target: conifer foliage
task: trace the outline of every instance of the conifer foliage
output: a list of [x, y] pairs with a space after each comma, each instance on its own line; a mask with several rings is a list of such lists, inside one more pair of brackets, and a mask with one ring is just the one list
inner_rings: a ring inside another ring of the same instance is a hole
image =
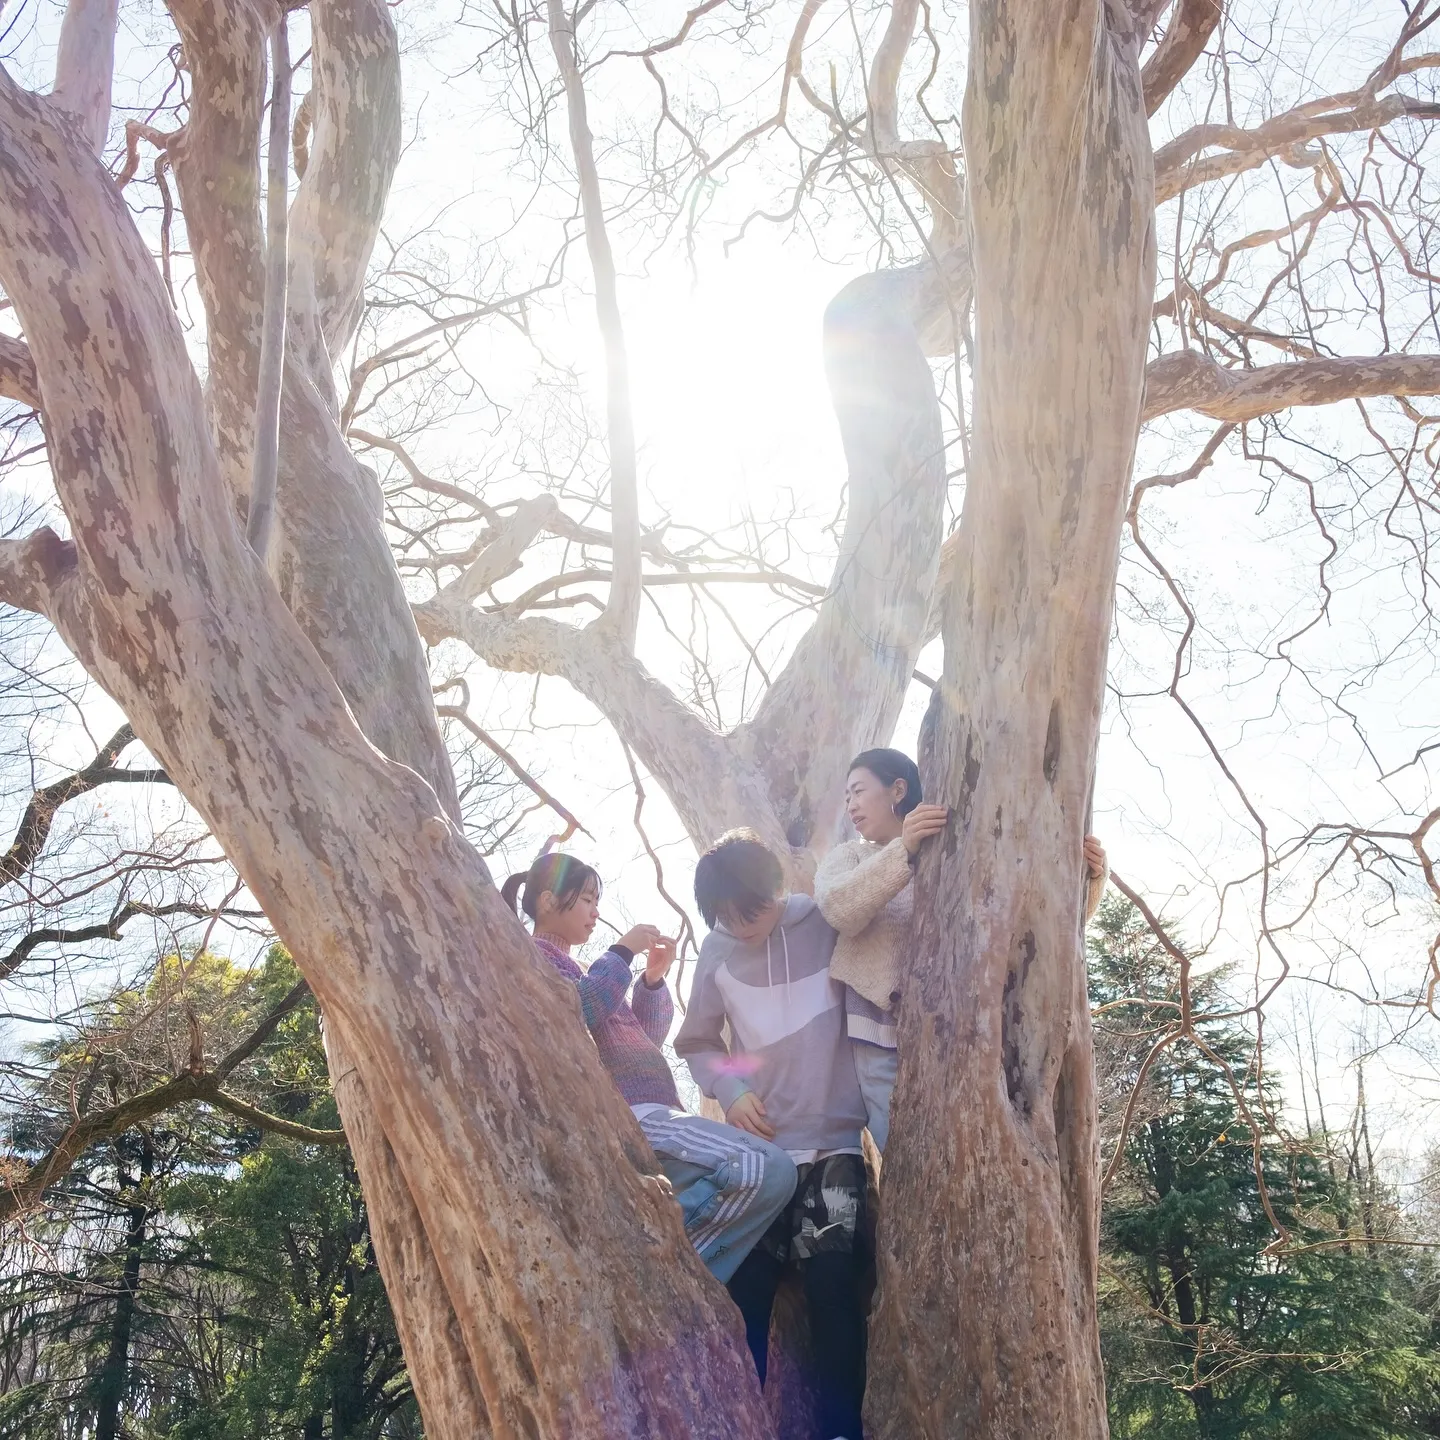
[[[4, 1353], [0, 1433], [15, 1440], [141, 1440], [279, 1440], [396, 1440], [420, 1434], [418, 1416], [374, 1254], [354, 1162], [343, 1144], [305, 1144], [208, 1104], [181, 1105], [90, 1147], [48, 1196], [45, 1208], [6, 1234], [0, 1276], [0, 1352]], [[145, 984], [97, 1003], [82, 1034], [48, 1055], [50, 1083], [37, 1086], [30, 1105], [10, 1117], [11, 1161], [44, 1154], [66, 1120], [63, 1096], [96, 1071], [119, 1100], [148, 1086], [174, 1036], [172, 996], [182, 979], [189, 1010], [205, 1035], [242, 1034], [281, 1003], [300, 979], [289, 956], [277, 945], [253, 977], [213, 954], [163, 958]], [[307, 995], [233, 1077], [230, 1087], [263, 1114], [325, 1132], [338, 1126], [314, 1002]]]
[[[1194, 1012], [1220, 1017], [1196, 1022], [1200, 1045], [1182, 1039], [1161, 1052], [1146, 1074], [1102, 1215], [1102, 1333], [1113, 1435], [1170, 1440], [1313, 1440], [1363, 1437], [1384, 1440], [1435, 1434], [1440, 1415], [1440, 1360], [1426, 1306], [1421, 1250], [1391, 1242], [1413, 1238], [1407, 1220], [1368, 1175], [1358, 1188], [1333, 1161], [1331, 1136], [1288, 1133], [1280, 1083], [1258, 1066], [1255, 1039], [1227, 994], [1226, 974], [1212, 970], [1191, 985]], [[1118, 1142], [1123, 1106], [1152, 1046], [1173, 1025], [1180, 1003], [1178, 968], [1129, 902], [1110, 900], [1102, 908], [1090, 933], [1090, 994], [1095, 1011], [1097, 1058], [1108, 1111], [1101, 1121], [1108, 1146]]]

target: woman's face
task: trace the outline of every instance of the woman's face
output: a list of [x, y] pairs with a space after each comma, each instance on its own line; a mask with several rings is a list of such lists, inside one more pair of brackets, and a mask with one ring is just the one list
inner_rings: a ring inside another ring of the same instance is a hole
[[581, 892], [568, 907], [562, 907], [552, 891], [542, 892], [537, 908], [536, 928], [562, 938], [571, 945], [580, 945], [588, 941], [598, 921], [599, 893], [594, 881], [587, 881]]
[[846, 807], [850, 820], [861, 837], [872, 843], [887, 843], [901, 834], [902, 821], [893, 809], [905, 795], [905, 782], [901, 779], [886, 787], [869, 769], [857, 768], [850, 772], [846, 788]]

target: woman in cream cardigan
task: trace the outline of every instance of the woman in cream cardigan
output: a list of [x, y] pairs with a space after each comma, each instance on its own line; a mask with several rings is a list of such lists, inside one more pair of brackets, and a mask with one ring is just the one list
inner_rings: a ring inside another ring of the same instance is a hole
[[[860, 838], [837, 845], [819, 865], [814, 895], [821, 911], [838, 935], [830, 966], [832, 977], [845, 985], [847, 1024], [873, 1142], [882, 1153], [888, 1137], [890, 1104], [897, 1068], [896, 1020], [902, 976], [902, 958], [909, 939], [913, 901], [913, 864], [924, 842], [940, 832], [949, 819], [946, 807], [925, 803], [916, 763], [897, 750], [885, 748], [863, 751], [851, 764], [846, 787], [847, 813]], [[1085, 917], [1088, 922], [1103, 893], [1107, 869], [1105, 852], [1095, 836], [1086, 836], [1083, 849], [1088, 878]]]

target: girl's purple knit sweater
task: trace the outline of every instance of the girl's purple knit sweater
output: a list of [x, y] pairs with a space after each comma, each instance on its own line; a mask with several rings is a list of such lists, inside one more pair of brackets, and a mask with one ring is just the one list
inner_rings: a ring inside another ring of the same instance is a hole
[[601, 1059], [628, 1105], [656, 1103], [682, 1109], [672, 1073], [660, 1048], [668, 1034], [675, 1010], [666, 983], [653, 990], [637, 977], [629, 1003], [625, 997], [632, 987], [631, 956], [623, 947], [613, 947], [593, 963], [586, 973], [571, 957], [543, 938], [534, 940], [538, 952], [577, 987], [585, 1022], [590, 1030]]

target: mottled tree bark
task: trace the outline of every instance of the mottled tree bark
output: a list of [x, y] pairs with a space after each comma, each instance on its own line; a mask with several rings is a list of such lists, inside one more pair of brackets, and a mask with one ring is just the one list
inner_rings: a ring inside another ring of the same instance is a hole
[[[45, 532], [0, 551], [5, 597], [45, 612], [211, 826], [305, 970], [365, 1092], [378, 1140], [357, 1146], [406, 1342], [423, 1357], [417, 1381], [433, 1435], [764, 1435], [768, 1428], [732, 1309], [690, 1251], [674, 1207], [641, 1181], [653, 1160], [586, 1040], [566, 987], [545, 972], [445, 807], [446, 772], [432, 766], [433, 784], [375, 749], [240, 532], [179, 328], [144, 247], [105, 173], [51, 106], [0, 76], [0, 275], [30, 339], [58, 491], [74, 533], [71, 543]], [[355, 578], [348, 626], [396, 626], [404, 608], [388, 562]], [[347, 305], [340, 245], [312, 267], [312, 339]], [[403, 695], [385, 694], [374, 708], [397, 724], [415, 691], [413, 668]], [[431, 714], [408, 750], [439, 743]]]
[[972, 6], [970, 74], [964, 113], [976, 283], [977, 361], [972, 467], [942, 623], [947, 663], [922, 733], [922, 769], [958, 821], [919, 867], [915, 953], [901, 1011], [901, 1063], [880, 1233], [880, 1290], [867, 1411], [877, 1437], [1103, 1437], [1107, 1421], [1095, 1313], [1099, 1196], [1093, 1062], [1082, 944], [1082, 884], [1075, 861], [1086, 828], [1121, 523], [1139, 421], [1154, 267], [1151, 163], [1138, 61], [1139, 39], [1121, 8], [1092, 1], [989, 0]]

